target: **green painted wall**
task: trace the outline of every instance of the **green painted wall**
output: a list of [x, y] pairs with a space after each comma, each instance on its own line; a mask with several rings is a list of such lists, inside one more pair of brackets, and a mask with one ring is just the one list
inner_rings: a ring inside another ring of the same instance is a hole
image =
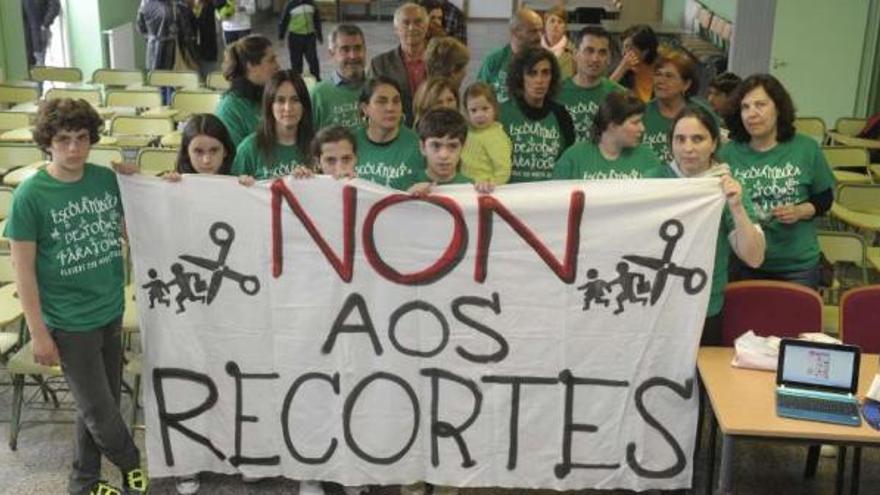
[[[102, 30], [108, 30], [129, 22], [135, 22], [138, 9], [140, 4], [140, 0], [99, 0], [100, 26]], [[135, 26], [135, 59], [136, 67], [144, 68], [145, 50], [145, 39], [137, 32]]]
[[28, 72], [24, 39], [23, 21], [20, 2], [16, 0], [1, 0], [0, 5], [0, 66], [3, 70], [4, 77], [8, 80], [21, 80], [28, 78]]
[[[856, 109], [865, 105], [857, 103], [857, 96], [869, 15], [869, 3], [864, 0], [839, 0], [832, 2], [824, 0], [777, 0], [774, 31], [771, 53], [771, 72], [784, 83], [792, 95], [800, 116], [817, 116], [823, 118], [828, 126], [833, 126], [838, 117], [856, 115]], [[869, 28], [876, 30], [876, 25]]]
[[663, 5], [662, 18], [664, 23], [676, 25], [680, 26], [683, 25], [685, 12], [686, 0], [664, 0]]
[[[737, 0], [697, 0], [702, 4], [717, 15], [726, 20], [733, 22], [735, 21], [737, 5]], [[832, 4], [837, 2], [828, 2]]]
[[82, 71], [84, 80], [88, 81], [94, 70], [104, 66], [102, 50], [103, 42], [101, 33], [98, 0], [66, 0], [62, 6], [65, 10], [70, 53], [70, 65], [78, 68]]

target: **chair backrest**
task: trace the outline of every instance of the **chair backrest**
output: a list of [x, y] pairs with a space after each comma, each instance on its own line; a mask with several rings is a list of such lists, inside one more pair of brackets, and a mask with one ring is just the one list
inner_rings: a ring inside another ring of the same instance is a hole
[[10, 283], [15, 282], [15, 274], [14, 267], [12, 263], [11, 256], [9, 253], [0, 253], [0, 285], [2, 285]]
[[111, 134], [116, 135], [132, 135], [161, 136], [169, 133], [174, 130], [174, 125], [172, 120], [168, 118], [148, 117], [122, 116], [116, 116], [111, 123]]
[[828, 231], [818, 231], [817, 234], [819, 245], [822, 252], [831, 264], [844, 263], [852, 263], [859, 267], [861, 272], [861, 284], [867, 284], [867, 275], [866, 260], [867, 248], [863, 237], [856, 233], [850, 232]]
[[844, 167], [853, 167], [866, 168], [870, 162], [867, 150], [863, 148], [843, 146], [835, 146], [827, 147], [822, 148], [823, 153], [829, 165], [832, 169]]
[[230, 85], [229, 81], [226, 80], [221, 72], [212, 72], [207, 75], [206, 80], [206, 87], [215, 90], [221, 91], [229, 89]]
[[123, 162], [124, 158], [121, 149], [116, 147], [93, 146], [90, 151], [87, 161], [94, 164], [110, 168], [113, 162]]
[[222, 95], [220, 92], [195, 91], [181, 90], [176, 92], [173, 97], [171, 106], [173, 109], [182, 110], [189, 113], [214, 113]]
[[820, 332], [822, 328], [822, 298], [816, 291], [803, 286], [787, 282], [764, 280], [751, 280], [729, 283], [725, 289], [725, 301], [722, 316], [722, 345], [731, 346], [736, 338], [748, 330], [752, 330], [758, 335], [764, 336], [795, 337], [802, 332]]
[[826, 126], [823, 120], [818, 117], [799, 117], [795, 119], [794, 124], [796, 131], [814, 138], [821, 144], [825, 138]]
[[843, 294], [840, 304], [840, 330], [841, 338], [844, 343], [859, 345], [862, 351], [868, 353], [880, 353], [880, 327], [877, 308], [880, 307], [880, 285], [871, 285], [850, 290]]
[[156, 175], [175, 170], [177, 157], [178, 153], [177, 150], [158, 148], [142, 148], [138, 155], [138, 165], [142, 174], [151, 174]]
[[8, 215], [12, 203], [13, 195], [13, 189], [5, 186], [0, 186], [0, 220], [4, 220]]
[[83, 78], [81, 70], [73, 67], [35, 66], [30, 69], [30, 79], [36, 81], [41, 81], [64, 82], [75, 83], [82, 82]]
[[91, 84], [99, 84], [109, 86], [125, 87], [131, 85], [139, 84], [142, 85], [145, 81], [145, 77], [143, 72], [139, 70], [112, 69], [101, 68], [95, 70], [92, 75]]
[[148, 84], [152, 86], [183, 88], [199, 88], [200, 82], [198, 73], [193, 71], [180, 71], [154, 70], [149, 73], [148, 78]]
[[147, 108], [154, 108], [162, 106], [162, 100], [161, 93], [156, 89], [146, 89], [142, 90], [111, 90], [107, 92], [105, 104], [109, 107], [124, 107]]
[[40, 97], [40, 93], [38, 87], [34, 86], [33, 87], [7, 84], [0, 84], [0, 105], [13, 105], [21, 103], [34, 102], [38, 101]]
[[9, 168], [28, 165], [45, 159], [45, 155], [41, 149], [32, 145], [24, 145], [0, 144], [0, 167]]
[[30, 118], [28, 114], [23, 112], [14, 112], [0, 111], [0, 132], [15, 129], [24, 128], [30, 126]]
[[867, 119], [862, 118], [842, 117], [837, 119], [835, 126], [835, 131], [841, 134], [852, 136], [856, 136], [860, 133], [867, 123]]
[[837, 193], [836, 202], [845, 207], [858, 212], [880, 214], [880, 184], [840, 184], [837, 189]]
[[59, 98], [85, 99], [87, 102], [96, 107], [101, 105], [101, 95], [99, 89], [71, 88], [51, 88], [46, 92], [45, 99], [47, 100]]

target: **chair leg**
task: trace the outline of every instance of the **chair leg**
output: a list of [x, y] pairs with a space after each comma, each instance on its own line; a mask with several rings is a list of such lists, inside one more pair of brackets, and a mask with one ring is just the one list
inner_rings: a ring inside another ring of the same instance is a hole
[[140, 374], [136, 374], [134, 378], [134, 384], [132, 394], [131, 396], [132, 400], [130, 417], [129, 422], [129, 427], [133, 434], [137, 418], [138, 402], [140, 393], [141, 383], [141, 378]]
[[821, 445], [811, 445], [808, 450], [804, 474], [804, 479], [812, 479], [815, 475], [819, 459]]
[[860, 486], [860, 470], [862, 447], [855, 447], [853, 453], [851, 484], [851, 495], [858, 495]]
[[25, 375], [17, 374], [12, 376], [13, 384], [12, 415], [9, 430], [9, 444], [10, 450], [15, 451], [17, 447], [17, 439], [20, 427], [22, 403], [23, 402], [24, 384]]
[[38, 385], [45, 401], [47, 402], [51, 398], [53, 405], [56, 409], [60, 408], [60, 403], [54, 390], [50, 387], [45, 379], [40, 375], [31, 375]]
[[844, 482], [845, 472], [846, 456], [847, 448], [842, 446], [838, 447], [837, 470], [835, 482], [835, 495], [842, 495]]

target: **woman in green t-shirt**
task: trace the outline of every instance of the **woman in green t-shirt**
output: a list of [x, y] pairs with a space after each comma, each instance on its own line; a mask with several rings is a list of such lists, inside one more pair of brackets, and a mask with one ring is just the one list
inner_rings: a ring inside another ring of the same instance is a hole
[[554, 54], [546, 49], [538, 47], [526, 49], [515, 55], [511, 61], [507, 78], [507, 87], [511, 99], [502, 104], [499, 119], [510, 139], [513, 146], [510, 182], [526, 182], [552, 179], [554, 163], [575, 140], [575, 131], [570, 115], [563, 105], [553, 101], [561, 83], [560, 69]]
[[643, 121], [645, 128], [644, 143], [650, 147], [661, 162], [668, 163], [672, 160], [672, 153], [667, 139], [674, 117], [680, 113], [696, 94], [698, 90], [697, 67], [694, 61], [690, 56], [678, 51], [663, 52], [657, 64], [653, 79], [654, 89], [654, 98], [647, 103]]
[[753, 221], [754, 212], [749, 198], [743, 196], [742, 185], [731, 176], [728, 166], [718, 162], [716, 155], [721, 142], [719, 126], [711, 114], [700, 106], [688, 105], [673, 121], [669, 136], [674, 160], [657, 175], [674, 178], [720, 177], [722, 191], [728, 201], [722, 215], [716, 242], [715, 258], [710, 297], [700, 345], [721, 345], [721, 329], [724, 288], [728, 279], [728, 267], [731, 249], [739, 260], [751, 267], [759, 267], [764, 258], [765, 240], [762, 231]]
[[355, 137], [358, 149], [356, 171], [358, 177], [379, 184], [404, 191], [412, 182], [413, 175], [425, 169], [425, 162], [419, 150], [419, 139], [415, 132], [402, 125], [403, 115], [400, 89], [395, 81], [382, 75], [366, 81], [359, 99], [359, 107], [365, 118], [366, 125], [355, 130]]
[[222, 96], [217, 106], [215, 113], [225, 125], [233, 142], [236, 146], [248, 135], [256, 130], [260, 115], [260, 103], [264, 86], [275, 72], [279, 71], [279, 64], [271, 40], [261, 35], [249, 35], [226, 47], [222, 68], [224, 77], [230, 84], [230, 88]]
[[237, 153], [232, 169], [234, 174], [251, 176], [258, 180], [268, 179], [288, 175], [299, 167], [308, 165], [308, 147], [314, 135], [311, 105], [306, 86], [300, 75], [290, 70], [285, 70], [274, 73], [266, 85], [262, 101], [262, 118], [256, 131], [244, 139], [237, 147]]
[[812, 219], [830, 209], [833, 199], [834, 178], [817, 142], [809, 137], [796, 133], [794, 126], [795, 112], [791, 97], [779, 81], [771, 75], [759, 74], [748, 77], [738, 86], [731, 98], [731, 107], [739, 111], [728, 114], [727, 122], [732, 142], [722, 149], [721, 157], [728, 162], [735, 177], [741, 181], [750, 195], [767, 240], [767, 248], [764, 262], [758, 270], [739, 265], [734, 267], [734, 275], [740, 279], [771, 279], [795, 282], [815, 289], [818, 285], [820, 251], [815, 227]]
[[553, 178], [558, 179], [592, 180], [597, 179], [634, 179], [643, 178], [662, 165], [647, 146], [640, 144], [644, 130], [642, 122], [645, 106], [638, 98], [629, 93], [616, 92], [609, 94], [600, 106], [593, 121], [590, 140], [578, 142], [566, 150], [554, 167]]

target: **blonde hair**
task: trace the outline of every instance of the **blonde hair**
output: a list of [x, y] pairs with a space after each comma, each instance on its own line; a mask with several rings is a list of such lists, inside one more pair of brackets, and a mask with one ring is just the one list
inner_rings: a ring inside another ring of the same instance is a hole
[[419, 120], [429, 111], [435, 108], [437, 101], [444, 90], [449, 90], [454, 96], [456, 100], [456, 107], [458, 107], [460, 99], [456, 89], [448, 78], [442, 77], [430, 77], [419, 87], [415, 94], [413, 99], [414, 119], [414, 127], [418, 125]]

